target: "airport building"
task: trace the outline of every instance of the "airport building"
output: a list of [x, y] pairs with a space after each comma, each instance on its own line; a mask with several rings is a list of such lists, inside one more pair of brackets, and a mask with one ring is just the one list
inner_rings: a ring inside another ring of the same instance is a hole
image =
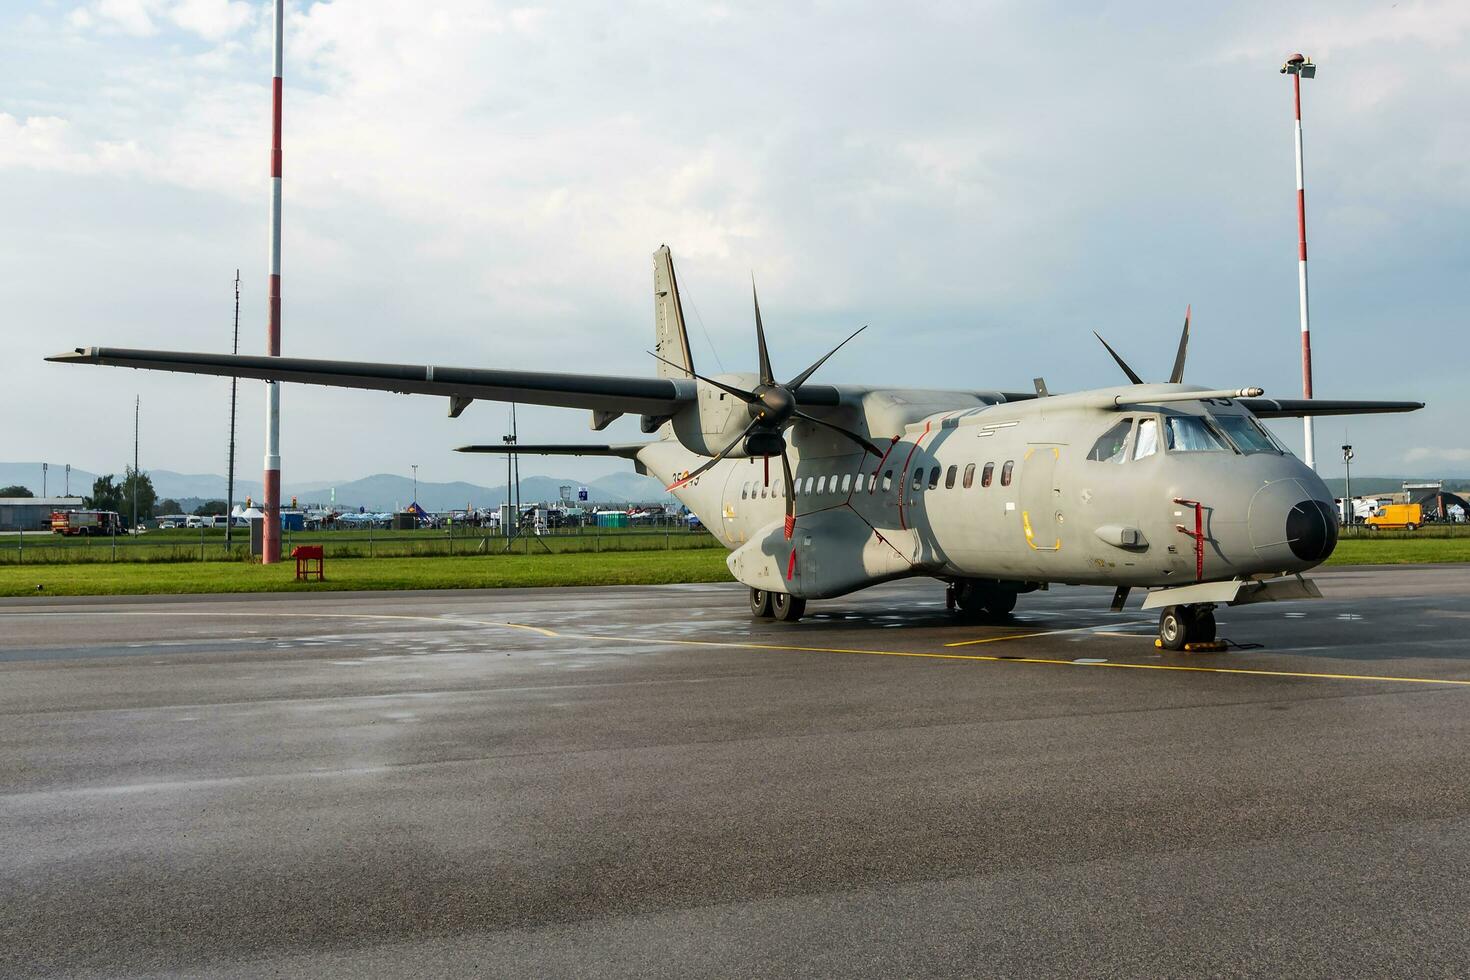
[[58, 510], [77, 509], [83, 507], [83, 497], [0, 497], [0, 531], [49, 531], [51, 513]]

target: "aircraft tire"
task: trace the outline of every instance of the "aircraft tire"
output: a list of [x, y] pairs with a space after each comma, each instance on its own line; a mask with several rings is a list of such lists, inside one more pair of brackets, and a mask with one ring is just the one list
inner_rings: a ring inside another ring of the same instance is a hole
[[1194, 639], [1191, 635], [1194, 619], [1193, 612], [1188, 606], [1170, 605], [1161, 610], [1158, 637], [1162, 647], [1172, 651], [1182, 651], [1186, 643]]
[[1213, 643], [1217, 637], [1217, 627], [1213, 610], [1207, 609], [1196, 614], [1190, 630], [1189, 642], [1202, 643]]
[[751, 588], [749, 593], [750, 614], [755, 618], [771, 618], [773, 614], [772, 592]]
[[804, 598], [797, 597], [784, 593], [771, 593], [771, 605], [772, 615], [777, 621], [789, 623], [799, 621], [804, 613], [806, 602]]
[[1018, 594], [1008, 589], [995, 589], [987, 594], [985, 600], [985, 607], [993, 616], [1002, 617], [1009, 615], [1014, 609], [1017, 603]]

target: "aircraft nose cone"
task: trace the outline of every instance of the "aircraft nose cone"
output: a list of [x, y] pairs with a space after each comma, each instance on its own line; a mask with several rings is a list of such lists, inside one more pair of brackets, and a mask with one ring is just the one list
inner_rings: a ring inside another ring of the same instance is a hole
[[1286, 517], [1286, 539], [1291, 550], [1299, 559], [1316, 563], [1325, 560], [1335, 548], [1338, 534], [1337, 522], [1333, 513], [1325, 502], [1314, 499], [1308, 499], [1295, 504]]
[[1279, 563], [1278, 568], [1299, 564], [1314, 565], [1326, 559], [1335, 547], [1337, 539], [1337, 525], [1330, 506], [1310, 494], [1307, 487], [1294, 478], [1273, 481], [1257, 491], [1250, 504], [1248, 522], [1252, 545], [1260, 558]]

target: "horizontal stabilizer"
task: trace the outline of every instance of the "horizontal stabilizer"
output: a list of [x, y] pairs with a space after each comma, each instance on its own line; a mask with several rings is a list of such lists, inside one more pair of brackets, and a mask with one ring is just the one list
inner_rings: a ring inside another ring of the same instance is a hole
[[619, 444], [496, 444], [470, 445], [459, 447], [454, 451], [464, 453], [485, 453], [539, 455], [606, 456], [636, 459], [639, 450], [651, 443]]
[[1360, 400], [1240, 398], [1238, 402], [1257, 416], [1263, 418], [1288, 418], [1292, 417], [1398, 413], [1414, 411], [1424, 408], [1424, 403], [1413, 401], [1370, 401]]

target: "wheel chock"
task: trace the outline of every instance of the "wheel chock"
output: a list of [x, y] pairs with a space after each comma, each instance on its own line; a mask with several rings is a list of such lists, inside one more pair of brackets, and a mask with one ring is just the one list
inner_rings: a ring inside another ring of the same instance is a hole
[[[1223, 652], [1228, 649], [1228, 643], [1222, 640], [1206, 642], [1196, 642], [1186, 643], [1183, 648], [1182, 653], [1210, 653]], [[1163, 649], [1163, 642], [1156, 637], [1154, 646], [1158, 649]]]

